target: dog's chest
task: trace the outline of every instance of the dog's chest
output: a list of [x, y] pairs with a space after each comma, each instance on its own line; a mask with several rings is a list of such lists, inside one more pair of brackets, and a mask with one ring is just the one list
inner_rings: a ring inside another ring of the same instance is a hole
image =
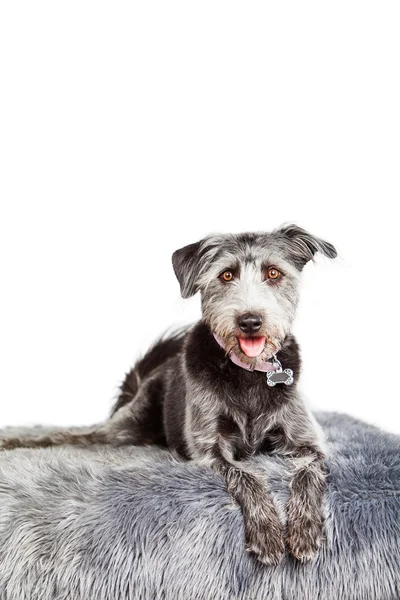
[[268, 401], [268, 393], [256, 387], [247, 389], [240, 402], [232, 403], [226, 406], [227, 410], [219, 418], [219, 434], [230, 444], [232, 453], [237, 460], [246, 458], [260, 452], [272, 451], [281, 444], [283, 432], [279, 425], [279, 412], [278, 407]]

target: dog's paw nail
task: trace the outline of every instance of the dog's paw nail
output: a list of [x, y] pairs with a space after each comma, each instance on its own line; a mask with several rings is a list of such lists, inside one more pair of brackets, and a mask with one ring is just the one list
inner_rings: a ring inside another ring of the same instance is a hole
[[281, 561], [284, 555], [284, 551], [275, 549], [275, 550], [270, 548], [266, 549], [253, 546], [248, 546], [246, 549], [247, 552], [254, 554], [259, 561], [268, 566], [274, 566], [278, 565]]
[[272, 566], [280, 564], [285, 552], [285, 545], [284, 538], [281, 531], [270, 534], [261, 531], [259, 536], [255, 536], [248, 540], [247, 551], [254, 553], [259, 561], [266, 565]]
[[291, 554], [298, 560], [302, 562], [307, 561], [311, 561], [315, 559], [317, 555], [322, 542], [322, 536], [317, 536], [314, 538], [305, 539], [304, 534], [299, 533], [299, 535], [289, 536], [288, 541], [288, 546]]
[[303, 562], [311, 561], [315, 559], [317, 555], [317, 551], [305, 548], [301, 549], [291, 549], [291, 553], [298, 561]]

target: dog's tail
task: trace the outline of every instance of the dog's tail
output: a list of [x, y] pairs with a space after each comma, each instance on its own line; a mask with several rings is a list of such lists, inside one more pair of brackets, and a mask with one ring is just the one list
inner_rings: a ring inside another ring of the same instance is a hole
[[120, 391], [116, 402], [112, 410], [112, 415], [123, 406], [132, 400], [136, 395], [142, 381], [152, 373], [156, 369], [166, 362], [166, 361], [180, 352], [182, 348], [184, 338], [187, 328], [183, 328], [170, 334], [166, 334], [156, 342], [150, 348], [142, 358], [138, 360], [132, 369], [126, 374], [125, 378], [120, 387]]

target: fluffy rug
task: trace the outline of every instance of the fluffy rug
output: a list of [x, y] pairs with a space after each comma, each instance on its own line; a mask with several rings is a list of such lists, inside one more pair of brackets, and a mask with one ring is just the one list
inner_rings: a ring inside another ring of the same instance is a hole
[[[209, 469], [181, 461], [166, 451], [155, 448], [59, 448], [0, 452], [0, 600], [325, 600], [398, 600], [400, 596], [400, 438], [343, 415], [323, 413], [315, 415], [325, 430], [330, 449], [326, 540], [316, 562], [301, 564], [288, 555], [277, 568], [265, 567], [244, 551], [243, 521], [240, 509], [231, 502], [221, 479]], [[283, 462], [264, 456], [257, 459], [269, 475], [278, 504], [282, 506], [289, 495]], [[12, 435], [13, 430], [5, 430], [0, 436]]]

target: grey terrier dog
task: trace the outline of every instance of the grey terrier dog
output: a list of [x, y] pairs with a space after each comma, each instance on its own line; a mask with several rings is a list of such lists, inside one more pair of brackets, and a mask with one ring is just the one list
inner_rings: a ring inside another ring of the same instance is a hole
[[[298, 288], [302, 269], [318, 251], [331, 259], [337, 255], [334, 247], [293, 224], [268, 233], [250, 233], [234, 235], [213, 235], [176, 251], [171, 259], [184, 299], [201, 292], [202, 319], [190, 329], [161, 340], [151, 348], [127, 375], [110, 419], [86, 433], [61, 432], [47, 435], [3, 441], [3, 449], [25, 446], [46, 446], [58, 444], [159, 444], [167, 446], [186, 458], [211, 467], [224, 478], [228, 491], [241, 507], [244, 519], [247, 548], [266, 564], [277, 564], [284, 554], [286, 541], [290, 552], [299, 560], [312, 559], [319, 548], [323, 534], [323, 497], [325, 485], [324, 448], [319, 429], [296, 388], [300, 372], [299, 348], [291, 330], [298, 300]], [[251, 460], [254, 455], [262, 452], [291, 457], [294, 467], [290, 485], [291, 493], [287, 508], [287, 526], [285, 530], [279, 518], [265, 479]]]

